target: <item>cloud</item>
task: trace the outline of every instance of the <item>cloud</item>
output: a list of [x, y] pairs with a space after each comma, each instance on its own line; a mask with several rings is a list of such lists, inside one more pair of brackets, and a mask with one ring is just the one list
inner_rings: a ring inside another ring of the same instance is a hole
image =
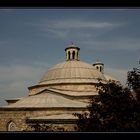
[[107, 66], [105, 68], [105, 74], [106, 74], [113, 77], [121, 82], [122, 85], [126, 85], [127, 75], [128, 69], [117, 69], [111, 68]]
[[94, 30], [102, 30], [102, 33], [104, 29], [110, 29], [118, 27], [124, 25], [121, 23], [115, 23], [107, 21], [95, 21], [91, 20], [91, 21], [83, 19], [72, 19], [66, 18], [68, 19], [64, 19], [60, 20], [60, 19], [42, 21], [42, 23], [29, 23], [33, 26], [39, 29], [40, 31], [47, 32], [51, 37], [64, 38], [68, 37], [69, 38], [73, 37], [76, 38], [77, 34], [82, 32], [83, 34], [86, 33], [88, 34], [88, 29], [89, 31]]
[[67, 37], [69, 34], [69, 30], [58, 30], [51, 28], [47, 28], [42, 31], [44, 31], [49, 33], [49, 37], [50, 36], [54, 38], [59, 38], [62, 39], [60, 38], [64, 39], [62, 38], [67, 38]]
[[118, 24], [104, 21], [102, 22], [93, 21], [79, 20], [66, 20], [68, 19], [64, 20], [51, 21], [49, 25], [48, 26], [49, 28], [60, 29], [73, 29], [78, 28], [76, 29], [81, 28], [107, 28], [114, 27], [118, 26]]
[[0, 81], [14, 81], [18, 80], [17, 81], [22, 79], [25, 80], [27, 80], [25, 79], [29, 80], [36, 77], [40, 72], [41, 70], [40, 68], [36, 68], [32, 66], [24, 65], [26, 66], [18, 65], [14, 65], [10, 66], [0, 66]]
[[[5, 99], [22, 97], [27, 96], [28, 96], [28, 87], [33, 86], [31, 85], [36, 85], [39, 81], [46, 71], [45, 67], [41, 68], [43, 67], [32, 66], [26, 65], [13, 65], [11, 66], [0, 66], [0, 104], [3, 105], [4, 105], [4, 101]], [[115, 78], [119, 80], [124, 85], [125, 85], [126, 79], [126, 75], [128, 70], [124, 69], [114, 69], [106, 66], [105, 69], [105, 74], [106, 74]], [[42, 63], [41, 65], [43, 65]]]
[[0, 11], [2, 11], [7, 13], [15, 11], [17, 9], [6, 9], [2, 8], [4, 9], [0, 9]]
[[28, 94], [28, 87], [33, 85], [37, 84], [42, 76], [43, 76], [42, 73], [44, 74], [46, 70], [46, 69], [39, 67], [24, 65], [13, 65], [11, 66], [0, 66], [0, 100], [3, 100], [7, 98], [13, 98], [27, 96]]
[[116, 7], [117, 8], [110, 9], [108, 10], [115, 11], [124, 11], [135, 10], [133, 9], [123, 9]]
[[27, 87], [30, 85], [26, 84], [29, 82], [22, 80], [17, 80], [19, 81], [14, 81], [2, 84], [0, 84], [1, 93], [0, 93], [2, 98], [11, 98], [15, 97], [26, 96], [28, 93]]
[[121, 38], [117, 37], [119, 38], [114, 38], [112, 39], [103, 41], [104, 40], [95, 40], [97, 39], [93, 40], [90, 39], [86, 40], [81, 40], [81, 44], [85, 44], [83, 45], [85, 46], [89, 49], [100, 50], [104, 51], [102, 50], [120, 50], [129, 51], [133, 51], [140, 50], [140, 45], [139, 47], [140, 41], [140, 40], [135, 38], [131, 38], [127, 37]]

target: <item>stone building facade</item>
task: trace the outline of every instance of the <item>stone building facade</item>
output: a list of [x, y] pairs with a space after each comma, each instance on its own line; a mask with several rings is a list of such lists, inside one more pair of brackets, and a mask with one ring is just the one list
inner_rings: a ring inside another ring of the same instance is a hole
[[79, 55], [80, 49], [73, 44], [72, 44], [65, 49], [66, 55], [66, 59], [65, 61], [55, 65], [46, 72], [37, 85], [32, 86], [28, 88], [29, 90], [29, 95], [23, 98], [7, 100], [8, 104], [9, 105], [0, 107], [0, 131], [31, 131], [30, 124], [37, 122], [45, 122], [49, 126], [50, 126], [53, 131], [76, 131], [76, 126], [75, 121], [78, 119], [72, 113], [81, 113], [87, 110], [87, 106], [89, 101], [89, 97], [94, 96], [98, 96], [95, 86], [101, 79], [105, 84], [109, 80], [105, 74], [104, 76], [104, 64], [100, 62], [96, 62], [96, 63], [92, 65], [82, 61], [80, 61]]

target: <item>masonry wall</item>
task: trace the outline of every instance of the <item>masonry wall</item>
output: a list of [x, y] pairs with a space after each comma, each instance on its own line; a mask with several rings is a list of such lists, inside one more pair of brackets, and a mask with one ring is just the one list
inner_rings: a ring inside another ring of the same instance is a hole
[[[58, 114], [70, 113], [70, 114], [78, 112], [81, 112], [85, 110], [86, 109], [79, 109], [81, 110], [75, 109], [56, 109], [58, 110], [52, 109], [28, 109], [30, 110], [26, 109], [0, 109], [0, 131], [7, 131], [8, 123], [11, 121], [15, 123], [16, 125], [16, 130], [18, 131], [22, 131], [27, 130], [28, 126], [26, 122], [27, 118], [30, 117], [45, 116], [45, 115]], [[67, 131], [69, 127], [71, 131], [74, 125], [75, 126], [74, 124], [64, 124], [64, 125], [67, 129]], [[62, 124], [57, 125], [62, 127]]]

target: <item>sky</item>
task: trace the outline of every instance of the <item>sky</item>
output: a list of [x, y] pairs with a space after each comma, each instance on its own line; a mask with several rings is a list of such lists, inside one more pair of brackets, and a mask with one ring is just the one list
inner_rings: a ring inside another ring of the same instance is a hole
[[92, 64], [96, 62], [96, 60], [100, 60], [105, 66], [104, 70], [105, 74], [109, 75], [119, 80], [125, 87], [127, 76], [127, 72], [135, 67], [139, 68], [140, 52], [140, 9], [97, 9], [85, 9], [87, 8], [71, 9], [62, 8], [57, 9], [53, 8], [45, 9], [22, 9], [4, 9], [0, 9], [0, 105], [7, 103], [3, 100], [7, 99], [28, 96], [28, 87], [38, 84], [38, 83], [47, 70], [54, 65], [63, 61], [65, 61], [65, 48], [69, 46], [73, 42], [76, 46], [80, 48], [80, 60]]

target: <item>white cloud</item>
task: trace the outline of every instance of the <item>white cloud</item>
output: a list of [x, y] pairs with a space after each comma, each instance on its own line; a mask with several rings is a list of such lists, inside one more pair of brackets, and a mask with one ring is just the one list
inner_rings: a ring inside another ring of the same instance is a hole
[[[68, 37], [69, 38], [73, 37], [76, 38], [78, 32], [81, 33], [81, 31], [84, 35], [85, 31], [85, 29], [93, 30], [98, 29], [104, 30], [102, 29], [111, 29], [116, 27], [121, 26], [124, 24], [122, 23], [116, 23], [105, 21], [91, 21], [83, 19], [61, 19], [63, 20], [58, 19], [56, 20], [49, 20], [45, 21], [42, 23], [29, 23], [32, 25], [39, 29], [39, 30], [47, 32], [51, 37], [64, 38]], [[85, 32], [87, 33], [89, 37], [90, 36], [89, 33]]]
[[93, 21], [79, 20], [59, 20], [55, 21], [50, 21], [50, 25], [49, 23], [48, 26], [49, 28], [60, 29], [73, 29], [78, 28], [76, 29], [81, 28], [110, 28], [118, 26], [118, 24], [104, 21], [102, 22]]

